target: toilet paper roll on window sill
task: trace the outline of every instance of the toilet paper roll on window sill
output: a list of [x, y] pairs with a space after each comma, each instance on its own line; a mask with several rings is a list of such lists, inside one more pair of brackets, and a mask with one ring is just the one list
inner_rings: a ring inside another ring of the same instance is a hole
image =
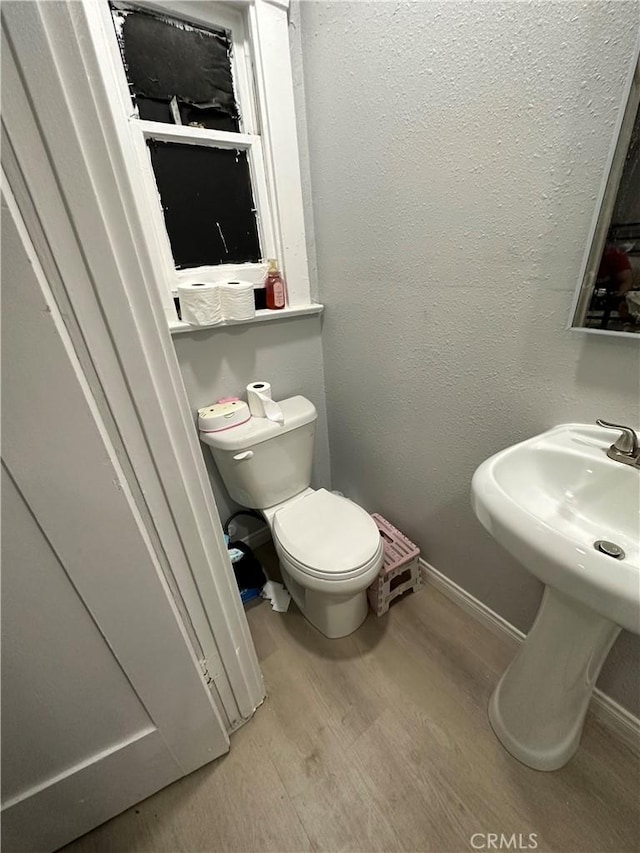
[[177, 288], [182, 320], [194, 326], [208, 326], [220, 324], [224, 320], [222, 309], [220, 289], [216, 283], [189, 283], [187, 284], [179, 284]]
[[220, 282], [220, 300], [223, 319], [231, 321], [236, 321], [252, 319], [255, 315], [254, 286], [252, 282], [244, 281]]

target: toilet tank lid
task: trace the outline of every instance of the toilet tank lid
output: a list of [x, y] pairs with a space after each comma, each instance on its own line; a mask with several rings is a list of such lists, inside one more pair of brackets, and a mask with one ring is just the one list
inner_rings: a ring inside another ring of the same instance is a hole
[[315, 421], [317, 417], [316, 407], [307, 399], [302, 396], [296, 396], [278, 402], [284, 417], [284, 422], [280, 424], [264, 418], [251, 417], [247, 422], [224, 431], [216, 432], [200, 432], [200, 438], [202, 442], [214, 448], [229, 451], [245, 450], [257, 444], [279, 436], [287, 432]]

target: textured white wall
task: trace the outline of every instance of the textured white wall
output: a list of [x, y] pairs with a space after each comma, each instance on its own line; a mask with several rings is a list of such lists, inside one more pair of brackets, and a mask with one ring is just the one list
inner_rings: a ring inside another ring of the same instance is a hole
[[[564, 329], [638, 31], [640, 5], [626, 2], [546, 3], [303, 3], [296, 31], [302, 46], [307, 131], [320, 298], [327, 304], [323, 333], [333, 484], [371, 510], [382, 511], [421, 545], [425, 559], [519, 627], [528, 630], [539, 602], [541, 586], [485, 534], [470, 509], [470, 479], [477, 465], [495, 451], [563, 421], [593, 421], [597, 416], [638, 424], [638, 342], [568, 332]], [[636, 713], [640, 710], [637, 681], [638, 643], [628, 636], [619, 639], [599, 684]]]
[[[329, 460], [321, 337], [321, 320], [316, 315], [225, 329], [207, 330], [175, 336], [174, 341], [189, 400], [195, 416], [196, 410], [224, 396], [243, 396], [247, 384], [258, 379], [270, 381], [274, 399], [281, 399], [301, 393], [315, 403], [319, 416], [316, 435], [314, 467], [314, 486], [329, 486]], [[202, 445], [205, 460], [211, 478], [215, 499], [222, 522], [238, 507], [230, 498], [215, 468], [209, 449]], [[238, 531], [241, 536], [260, 527], [250, 519], [238, 519]]]

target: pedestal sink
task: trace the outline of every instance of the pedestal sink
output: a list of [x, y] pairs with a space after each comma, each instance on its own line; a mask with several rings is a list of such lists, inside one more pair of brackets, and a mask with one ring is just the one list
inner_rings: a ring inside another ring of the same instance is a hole
[[497, 737], [512, 755], [537, 770], [556, 770], [565, 764], [577, 749], [588, 704], [600, 669], [621, 627], [640, 634], [640, 471], [606, 457], [613, 434], [596, 426], [567, 423], [500, 452], [483, 463], [474, 474], [472, 485], [473, 506], [478, 519], [500, 544], [546, 585], [542, 602], [531, 631], [493, 693], [489, 707], [489, 719]]

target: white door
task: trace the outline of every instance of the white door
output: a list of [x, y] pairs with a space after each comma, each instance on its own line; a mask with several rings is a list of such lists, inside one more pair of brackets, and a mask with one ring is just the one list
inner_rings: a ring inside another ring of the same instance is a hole
[[51, 851], [228, 750], [229, 742], [104, 424], [10, 191], [3, 181], [2, 216], [3, 265], [2, 380], [3, 597], [2, 608], [2, 825], [4, 851]]

